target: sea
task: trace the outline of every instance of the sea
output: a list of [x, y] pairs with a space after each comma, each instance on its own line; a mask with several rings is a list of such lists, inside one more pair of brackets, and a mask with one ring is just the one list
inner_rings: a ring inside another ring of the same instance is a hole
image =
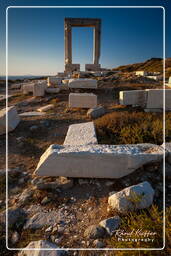
[[[46, 76], [41, 76], [43, 75], [37, 76], [33, 76], [27, 75], [29, 76], [26, 75], [24, 76], [8, 76], [8, 80], [17, 80], [30, 79], [37, 78], [48, 77]], [[0, 80], [5, 80], [6, 78], [6, 76], [0, 76]]]

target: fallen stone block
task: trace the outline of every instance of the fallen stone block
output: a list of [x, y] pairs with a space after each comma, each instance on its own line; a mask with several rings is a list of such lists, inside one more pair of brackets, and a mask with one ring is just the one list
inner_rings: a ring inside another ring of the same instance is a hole
[[55, 107], [54, 106], [53, 104], [49, 104], [49, 105], [44, 106], [37, 109], [37, 111], [41, 112], [45, 112]]
[[46, 88], [45, 92], [46, 90], [46, 93], [52, 94], [55, 93], [59, 93], [60, 92], [60, 88]]
[[124, 189], [119, 192], [117, 192], [110, 196], [108, 200], [108, 203], [111, 209], [115, 210], [118, 212], [125, 214], [131, 211], [134, 211], [138, 209], [142, 209], [147, 208], [153, 203], [154, 191], [149, 182], [146, 181], [139, 184], [128, 187]]
[[64, 145], [77, 145], [94, 144], [98, 144], [96, 135], [95, 128], [93, 122], [88, 122], [86, 123], [76, 124], [70, 125], [64, 142]]
[[87, 113], [87, 116], [91, 118], [96, 118], [100, 117], [104, 115], [106, 111], [105, 111], [104, 107], [100, 106], [98, 107], [89, 109]]
[[24, 112], [20, 114], [19, 115], [19, 116], [24, 117], [37, 116], [41, 116], [47, 114], [43, 112], [31, 111], [33, 112]]
[[51, 145], [45, 152], [41, 157], [37, 167], [34, 174], [41, 176], [57, 176], [91, 178], [120, 178], [126, 176], [145, 164], [154, 162], [158, 162], [162, 160], [163, 156], [163, 148], [152, 144], [123, 145], [98, 145], [93, 144], [89, 145]]
[[136, 106], [135, 105], [144, 107], [146, 105], [147, 97], [148, 92], [144, 90], [132, 90], [130, 91], [120, 91], [119, 96], [119, 100], [121, 105], [132, 105]]
[[167, 110], [171, 110], [171, 90], [169, 89], [165, 90], [165, 91], [162, 89], [147, 89], [148, 95], [147, 100], [146, 109], [163, 109], [163, 102], [164, 92], [165, 94], [165, 109]]
[[62, 78], [60, 77], [48, 77], [47, 80], [48, 86], [53, 86], [61, 84]]
[[11, 87], [11, 89], [20, 89], [22, 85], [23, 84], [12, 84]]
[[[60, 248], [55, 244], [45, 240], [39, 240], [37, 241], [32, 241], [17, 255], [20, 256], [46, 256], [44, 255], [53, 256], [62, 256], [66, 255], [65, 251], [63, 250], [56, 250]], [[45, 249], [47, 250], [42, 250]]]
[[79, 78], [81, 79], [69, 79], [68, 86], [70, 88], [81, 88], [96, 89], [97, 87], [97, 80], [93, 79], [87, 79], [81, 78], [83, 79]]
[[5, 108], [1, 110], [0, 111], [0, 135], [5, 134], [6, 132], [6, 119], [8, 115], [8, 132], [12, 131], [16, 128], [20, 121], [20, 119], [16, 109], [15, 106], [10, 106], [12, 107]]
[[74, 108], [93, 108], [97, 106], [97, 96], [95, 94], [91, 93], [70, 93], [69, 96], [69, 107]]
[[44, 96], [46, 87], [46, 83], [38, 83], [34, 85], [33, 90], [33, 96], [40, 96], [38, 97]]
[[25, 83], [27, 84], [22, 84], [22, 88], [23, 94], [27, 94], [31, 92], [33, 93], [34, 83]]

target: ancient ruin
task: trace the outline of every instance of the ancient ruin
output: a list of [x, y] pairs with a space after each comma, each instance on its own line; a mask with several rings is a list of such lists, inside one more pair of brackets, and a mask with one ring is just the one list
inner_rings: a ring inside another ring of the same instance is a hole
[[76, 64], [72, 63], [72, 27], [93, 27], [94, 29], [94, 39], [93, 58], [93, 64], [86, 64], [84, 68], [88, 71], [96, 71], [100, 70], [99, 57], [100, 59], [100, 47], [101, 27], [101, 19], [83, 18], [65, 18], [64, 31], [65, 29], [65, 39], [64, 37], [65, 43], [65, 72], [81, 71], [80, 70], [80, 64]]

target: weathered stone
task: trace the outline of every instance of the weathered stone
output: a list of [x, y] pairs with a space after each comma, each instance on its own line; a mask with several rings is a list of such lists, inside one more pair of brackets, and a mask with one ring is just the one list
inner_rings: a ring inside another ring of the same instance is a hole
[[54, 86], [60, 84], [62, 79], [61, 77], [57, 77], [53, 76], [55, 77], [48, 77], [47, 80], [48, 86]]
[[33, 88], [33, 96], [36, 96], [34, 97], [39, 96], [44, 96], [46, 87], [46, 84], [44, 83], [36, 83]]
[[93, 122], [85, 122], [87, 123], [75, 124], [69, 126], [67, 134], [65, 138], [64, 145], [77, 145], [94, 144], [98, 144], [96, 135], [95, 128]]
[[93, 63], [95, 63], [91, 65], [95, 65], [97, 66], [99, 65], [100, 51], [100, 45], [101, 25], [101, 21], [100, 19], [80, 18], [65, 18], [64, 30], [65, 34], [65, 71], [68, 72], [79, 71], [80, 69], [80, 65], [76, 64], [72, 64], [72, 27], [79, 26], [89, 26], [94, 27], [94, 40], [95, 38], [94, 45], [94, 52], [93, 50], [94, 56]]
[[40, 182], [36, 184], [36, 188], [40, 190], [45, 190], [50, 189], [52, 190], [61, 189], [63, 190], [71, 188], [73, 185], [73, 180], [69, 179], [65, 177], [60, 177], [54, 182], [46, 182], [40, 181]]
[[80, 64], [74, 64], [66, 63], [65, 66], [65, 71], [70, 73], [71, 71], [71, 73], [75, 71], [80, 71]]
[[22, 85], [21, 83], [19, 84], [13, 84], [11, 85], [11, 89], [20, 89]]
[[146, 105], [147, 97], [148, 92], [144, 90], [132, 90], [130, 91], [120, 91], [119, 96], [120, 104], [125, 105], [135, 105], [144, 107]]
[[19, 115], [19, 116], [24, 117], [37, 116], [41, 116], [47, 114], [43, 112], [32, 111], [30, 112], [24, 112], [20, 114]]
[[49, 104], [49, 105], [44, 106], [37, 109], [37, 111], [41, 112], [45, 112], [55, 107], [54, 106], [53, 104]]
[[[18, 222], [16, 221], [21, 221], [21, 219], [25, 219], [26, 215], [26, 212], [21, 208], [12, 207], [8, 209], [8, 225], [11, 226], [12, 226]], [[5, 224], [6, 222], [6, 211], [2, 211], [4, 212], [1, 212], [0, 217], [0, 223], [1, 223]]]
[[31, 92], [33, 93], [34, 83], [25, 83], [27, 84], [22, 84], [22, 88], [23, 94], [27, 94]]
[[99, 71], [101, 69], [101, 65], [99, 64], [85, 64], [85, 70], [88, 71]]
[[104, 229], [105, 227], [105, 229], [110, 236], [112, 236], [116, 229], [118, 229], [118, 228], [120, 224], [120, 218], [119, 216], [115, 216], [104, 220], [99, 223], [99, 225], [103, 227]]
[[93, 108], [88, 110], [87, 115], [88, 117], [93, 118], [97, 118], [103, 116], [105, 114], [105, 110], [104, 107], [100, 106], [99, 107]]
[[[45, 240], [41, 240], [37, 241], [33, 241], [29, 243], [25, 249], [27, 250], [25, 250], [23, 249], [19, 254], [18, 256], [51, 256], [62, 256], [66, 255], [66, 252], [63, 250], [56, 250], [60, 248], [57, 247], [57, 245]], [[42, 250], [45, 248], [46, 248], [46, 250]], [[34, 250], [31, 250], [32, 249]]]
[[72, 146], [68, 145], [51, 145], [41, 157], [35, 172], [36, 175], [45, 176], [61, 176], [70, 177], [109, 178], [120, 178], [131, 173], [135, 170], [147, 163], [156, 162], [161, 161], [163, 156], [163, 148], [152, 144], [123, 145], [98, 145], [93, 144], [89, 145]]
[[69, 79], [68, 87], [71, 88], [83, 88], [96, 89], [97, 87], [97, 80], [93, 79], [83, 79], [85, 78], [81, 79], [82, 78], [78, 79]]
[[146, 108], [147, 109], [163, 109], [163, 101], [164, 93], [165, 91], [165, 109], [167, 110], [171, 110], [171, 90], [168, 90], [170, 89], [163, 91], [165, 90], [161, 89], [146, 89], [146, 90], [148, 93]]
[[15, 106], [10, 106], [12, 107], [5, 108], [1, 110], [0, 111], [0, 135], [5, 134], [6, 132], [6, 119], [8, 115], [8, 132], [12, 131], [16, 128], [20, 121], [20, 119], [16, 109]]
[[105, 243], [104, 242], [97, 239], [93, 241], [93, 245], [97, 248], [104, 248], [105, 247]]
[[60, 88], [46, 88], [45, 92], [46, 90], [46, 93], [52, 94], [59, 93], [60, 92]]
[[61, 217], [59, 212], [53, 210], [49, 212], [45, 212], [42, 210], [43, 211], [39, 212], [36, 213], [26, 221], [26, 224], [24, 225], [24, 229], [37, 229], [41, 228], [45, 226], [52, 226], [56, 224], [56, 223], [60, 221]]
[[97, 96], [95, 94], [91, 93], [70, 93], [69, 96], [69, 107], [74, 108], [93, 108], [97, 106]]
[[154, 191], [150, 184], [146, 181], [139, 184], [128, 187], [110, 196], [108, 200], [109, 205], [112, 209], [124, 214], [129, 212], [130, 211], [134, 211], [134, 210], [147, 208], [153, 203]]
[[98, 225], [93, 225], [89, 226], [86, 230], [85, 229], [84, 236], [91, 239], [103, 238], [105, 236], [106, 232], [104, 228]]

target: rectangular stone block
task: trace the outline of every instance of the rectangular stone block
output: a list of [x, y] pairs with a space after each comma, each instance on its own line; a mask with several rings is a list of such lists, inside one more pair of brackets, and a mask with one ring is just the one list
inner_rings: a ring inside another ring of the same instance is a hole
[[69, 72], [80, 71], [80, 64], [65, 64], [65, 72]]
[[81, 78], [77, 79], [69, 79], [68, 86], [70, 88], [81, 88], [96, 89], [97, 87], [97, 80], [93, 79], [88, 79]]
[[6, 132], [6, 120], [8, 114], [8, 132], [9, 132], [15, 129], [18, 124], [19, 124], [20, 120], [20, 118], [15, 107], [16, 106], [12, 106], [7, 108], [5, 108], [1, 110], [0, 111], [0, 135], [5, 134]]
[[46, 88], [45, 92], [46, 90], [46, 93], [52, 94], [55, 93], [53, 94], [58, 93], [60, 92], [60, 88]]
[[60, 77], [48, 77], [47, 79], [48, 87], [57, 85], [61, 84], [62, 80], [62, 78]]
[[155, 162], [161, 161], [163, 157], [163, 148], [152, 144], [123, 145], [96, 145], [93, 144], [89, 145], [78, 145], [74, 146], [66, 145], [51, 145], [41, 157], [37, 167], [34, 174], [41, 176], [57, 176], [72, 177], [95, 178], [120, 178], [125, 176], [131, 173], [145, 164]]
[[99, 71], [101, 67], [101, 65], [99, 64], [85, 64], [85, 70], [88, 71]]
[[27, 84], [22, 84], [22, 88], [23, 94], [27, 94], [31, 92], [33, 93], [34, 83], [25, 83]]
[[165, 90], [165, 91], [162, 89], [147, 89], [148, 95], [147, 100], [146, 109], [163, 109], [163, 98], [165, 92], [165, 94], [165, 109], [167, 110], [171, 110], [171, 90], [169, 89]]
[[55, 107], [54, 106], [53, 104], [48, 104], [50, 105], [47, 105], [37, 109], [37, 111], [41, 112], [45, 112]]
[[135, 105], [144, 107], [146, 105], [147, 97], [147, 91], [143, 90], [132, 90], [130, 91], [120, 91], [119, 96], [119, 100], [121, 105]]
[[24, 117], [38, 116], [41, 116], [47, 114], [43, 112], [31, 111], [29, 112], [24, 112], [20, 114], [19, 115], [19, 116]]
[[76, 124], [70, 125], [68, 129], [68, 130], [64, 143], [64, 145], [79, 145], [94, 144], [98, 144], [95, 130], [94, 123], [92, 122], [85, 122], [87, 123]]
[[74, 108], [93, 108], [97, 106], [97, 96], [95, 94], [91, 93], [70, 93], [69, 96], [69, 107]]
[[45, 89], [46, 87], [44, 83], [38, 83], [34, 85], [33, 90], [33, 96], [44, 96], [45, 92]]

